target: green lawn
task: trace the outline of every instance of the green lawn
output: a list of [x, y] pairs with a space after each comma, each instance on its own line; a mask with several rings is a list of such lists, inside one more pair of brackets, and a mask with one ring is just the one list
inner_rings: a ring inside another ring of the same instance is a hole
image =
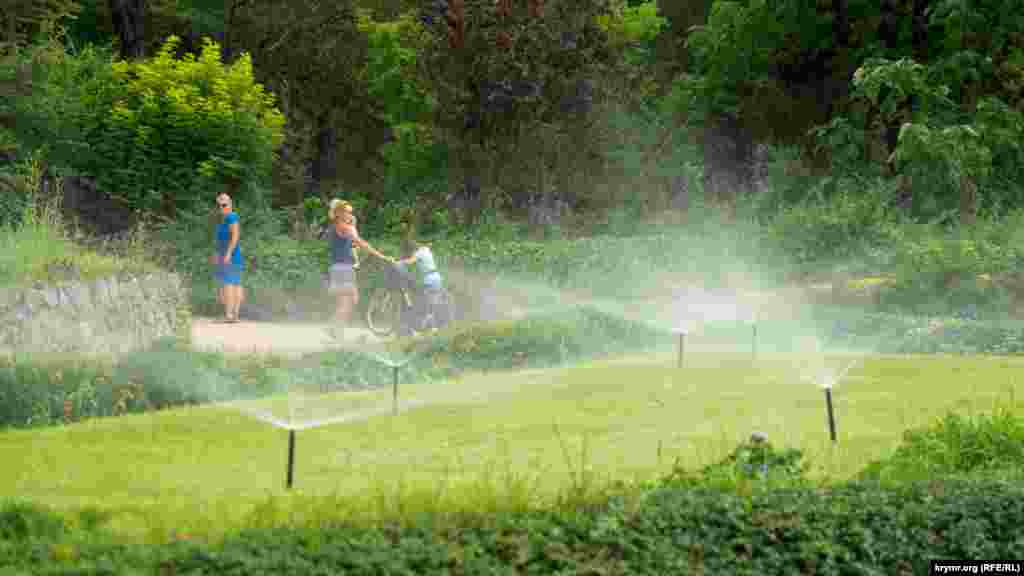
[[[598, 486], [608, 481], [650, 478], [669, 469], [677, 457], [689, 468], [717, 461], [754, 430], [765, 431], [776, 445], [803, 448], [819, 477], [843, 479], [895, 447], [904, 429], [925, 424], [950, 409], [989, 411], [999, 402], [1024, 407], [1016, 380], [1021, 360], [985, 357], [874, 357], [854, 367], [834, 391], [840, 443], [833, 447], [828, 440], [822, 389], [802, 381], [798, 363], [816, 370], [849, 362], [847, 358], [774, 355], [754, 362], [742, 355], [693, 354], [679, 370], [670, 354], [603, 361], [577, 367], [469, 376], [452, 382], [402, 386], [402, 401], [423, 403], [391, 417], [391, 390], [330, 395], [303, 395], [238, 405], [210, 406], [92, 421], [66, 427], [0, 433], [0, 461], [8, 463], [0, 479], [0, 497], [20, 497], [60, 507], [96, 506], [114, 512], [111, 525], [125, 535], [160, 541], [173, 529], [213, 537], [244, 523], [303, 521], [349, 515], [409, 513], [419, 509], [500, 509], [527, 506], [575, 486]], [[259, 412], [297, 421], [354, 413], [359, 419], [297, 431], [295, 489], [288, 496], [284, 490], [287, 432], [249, 415]]]

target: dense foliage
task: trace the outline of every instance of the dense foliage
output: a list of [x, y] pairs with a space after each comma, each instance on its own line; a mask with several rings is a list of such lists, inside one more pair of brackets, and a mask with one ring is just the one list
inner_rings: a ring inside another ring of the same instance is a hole
[[[870, 310], [814, 308], [812, 322], [826, 344], [901, 353], [1024, 353], [1024, 327], [1005, 318], [1008, 305], [1024, 300], [1019, 268], [1024, 122], [1024, 15], [1012, 1], [907, 0], [642, 2], [613, 0], [370, 2], [157, 0], [152, 2], [14, 1], [0, 15], [0, 224], [16, 224], [54, 175], [92, 175], [103, 194], [146, 216], [161, 215], [151, 251], [191, 279], [196, 310], [214, 304], [206, 259], [212, 244], [209, 198], [226, 187], [239, 197], [250, 300], [288, 302], [303, 290], [319, 293], [327, 246], [311, 238], [331, 196], [354, 202], [364, 234], [390, 250], [395, 236], [413, 229], [430, 238], [456, 298], [478, 298], [473, 276], [486, 275], [525, 292], [561, 290], [596, 298], [643, 298], [645, 288], [697, 276], [709, 287], [789, 281], [791, 271], [870, 275]], [[492, 518], [467, 517], [441, 527], [430, 518], [397, 525], [253, 529], [216, 545], [186, 542], [150, 547], [118, 545], [94, 510], [64, 516], [17, 502], [0, 506], [0, 563], [24, 573], [122, 573], [125, 567], [171, 574], [402, 573], [735, 573], [912, 574], [930, 558], [1018, 558], [1024, 497], [1018, 486], [991, 479], [1004, 468], [1020, 470], [1024, 429], [1011, 410], [977, 416], [952, 413], [927, 429], [908, 431], [893, 457], [871, 464], [858, 482], [821, 489], [806, 481], [801, 453], [760, 444], [741, 445], [727, 460], [698, 472], [679, 469], [667, 479], [596, 503]], [[229, 362], [220, 357], [181, 351], [169, 343], [116, 361], [4, 362], [0, 367], [0, 426], [26, 427], [278, 392], [287, 386], [373, 387], [389, 380], [385, 368], [363, 356], [331, 353], [293, 364], [278, 360]], [[413, 350], [424, 360], [403, 378], [445, 378], [460, 371], [548, 366], [583, 357], [652, 347], [666, 335], [587, 307], [513, 321], [458, 326]], [[686, 232], [648, 222], [664, 211], [685, 213]], [[543, 243], [525, 238], [540, 228], [549, 236]], [[474, 212], [475, 231], [455, 216]], [[888, 480], [928, 479], [932, 482], [889, 485]], [[370, 266], [362, 287], [376, 287]], [[710, 205], [728, 205], [724, 220]]]
[[274, 98], [254, 82], [251, 61], [245, 57], [228, 66], [221, 63], [219, 46], [210, 41], [197, 59], [190, 54], [179, 59], [174, 56], [178, 40], [172, 36], [151, 60], [136, 62], [114, 61], [105, 50], [88, 47], [75, 56], [48, 49], [28, 53], [43, 72], [36, 90], [14, 104], [24, 120], [17, 127], [25, 141], [47, 146], [52, 159], [77, 174], [94, 177], [102, 189], [116, 192], [115, 197], [133, 210], [169, 216], [223, 188], [227, 184], [235, 188], [264, 180], [269, 174], [273, 151], [280, 143], [283, 118], [274, 106]]
[[749, 574], [919, 574], [927, 571], [929, 558], [1015, 558], [1024, 545], [1018, 527], [1024, 519], [1024, 493], [1018, 485], [994, 480], [936, 480], [896, 487], [861, 482], [823, 490], [796, 487], [764, 491], [755, 480], [745, 490], [724, 490], [670, 479], [631, 493], [618, 494], [574, 511], [553, 509], [485, 517], [465, 517], [437, 528], [429, 517], [396, 526], [325, 525], [314, 528], [251, 528], [216, 545], [181, 540], [157, 546], [128, 546], [103, 536], [103, 515], [83, 513], [78, 521], [33, 506], [12, 502], [0, 507], [0, 557], [5, 565], [39, 574], [85, 573], [122, 574], [127, 567], [173, 574], [303, 574], [320, 573], [369, 574], [451, 573], [536, 574], [571, 573], [663, 575], [716, 573]]
[[[93, 418], [156, 410], [169, 407], [267, 396], [301, 388], [319, 391], [356, 390], [386, 386], [391, 383], [391, 370], [373, 358], [357, 352], [327, 352], [299, 360], [285, 362], [279, 359], [230, 361], [220, 355], [183, 351], [173, 341], [159, 342], [152, 349], [127, 355], [115, 362], [69, 358], [38, 360], [19, 358], [0, 360], [0, 428], [47, 426]], [[553, 366], [582, 359], [655, 347], [660, 344], [664, 336], [650, 328], [596, 311], [582, 308], [515, 321], [474, 325], [444, 332], [428, 340], [399, 343], [400, 348], [417, 360], [404, 369], [403, 379], [419, 381], [447, 378], [463, 372]]]

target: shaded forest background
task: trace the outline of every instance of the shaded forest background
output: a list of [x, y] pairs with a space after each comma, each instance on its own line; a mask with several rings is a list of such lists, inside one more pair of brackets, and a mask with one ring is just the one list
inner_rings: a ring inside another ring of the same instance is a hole
[[[173, 34], [175, 58], [201, 54], [205, 41], [214, 40], [226, 65], [249, 53], [255, 78], [271, 92], [285, 121], [265, 161], [229, 153], [155, 159], [195, 173], [205, 160], [204, 191], [176, 189], [175, 176], [111, 178], [102, 161], [81, 152], [106, 138], [125, 138], [108, 132], [54, 133], [40, 117], [9, 103], [0, 108], [0, 152], [10, 164], [46, 143], [50, 169], [85, 179], [93, 202], [113, 202], [105, 214], [129, 215], [151, 210], [172, 217], [177, 207], [225, 188], [243, 196], [255, 186], [265, 189], [275, 207], [293, 207], [298, 222], [333, 196], [350, 197], [365, 215], [366, 225], [383, 233], [405, 222], [423, 229], [488, 222], [496, 214], [528, 222], [534, 230], [582, 230], [615, 210], [638, 222], [667, 210], [684, 211], [696, 199], [728, 208], [752, 200], [763, 213], [809, 199], [869, 194], [914, 220], [972, 222], [980, 214], [997, 216], [1020, 202], [1024, 19], [1020, 1], [894, 0], [762, 1], [490, 0], [354, 1], [288, 0], [4, 0], [2, 48], [8, 63], [2, 89], [9, 95], [39, 91], [40, 42], [56, 42], [74, 56], [90, 46], [109, 47], [111, 60], [141, 61], [153, 57]], [[125, 190], [147, 180], [150, 192]], [[112, 219], [99, 226], [109, 232], [118, 225]]]

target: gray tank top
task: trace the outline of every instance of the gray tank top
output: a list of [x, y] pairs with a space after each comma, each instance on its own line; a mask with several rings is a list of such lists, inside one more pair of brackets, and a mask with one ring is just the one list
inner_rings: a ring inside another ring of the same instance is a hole
[[343, 264], [354, 265], [353, 247], [352, 238], [340, 236], [335, 228], [331, 225], [330, 234], [331, 264]]

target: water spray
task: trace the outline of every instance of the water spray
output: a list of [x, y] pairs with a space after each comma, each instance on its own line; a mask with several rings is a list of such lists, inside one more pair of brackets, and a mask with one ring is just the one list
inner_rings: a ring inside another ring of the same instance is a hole
[[833, 407], [832, 396], [832, 383], [827, 383], [823, 386], [825, 393], [828, 423], [831, 442], [836, 443], [837, 441], [836, 430]]
[[294, 462], [295, 442], [295, 429], [289, 430], [288, 443], [287, 470], [286, 488], [291, 490], [293, 483]]

